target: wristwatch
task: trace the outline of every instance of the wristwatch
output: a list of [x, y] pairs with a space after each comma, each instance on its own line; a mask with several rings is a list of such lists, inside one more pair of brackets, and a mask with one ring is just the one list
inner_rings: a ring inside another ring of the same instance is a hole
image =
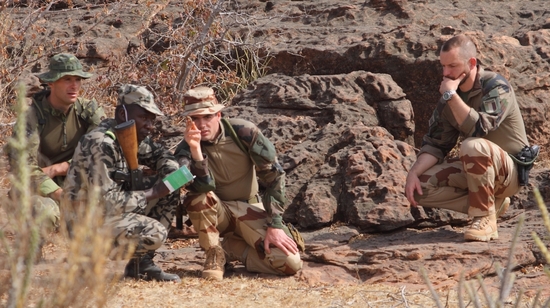
[[445, 101], [449, 101], [456, 92], [455, 90], [449, 90], [443, 93], [443, 98]]

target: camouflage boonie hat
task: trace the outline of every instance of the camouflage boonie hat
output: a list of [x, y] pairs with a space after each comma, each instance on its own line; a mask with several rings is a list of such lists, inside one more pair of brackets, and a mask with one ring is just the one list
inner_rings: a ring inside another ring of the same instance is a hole
[[121, 86], [118, 90], [118, 105], [125, 105], [136, 104], [148, 111], [156, 115], [163, 116], [164, 115], [155, 103], [153, 97], [152, 93], [148, 91], [145, 87], [127, 84]]
[[78, 76], [85, 79], [90, 78], [93, 74], [83, 71], [83, 67], [78, 58], [72, 54], [60, 53], [62, 54], [57, 54], [50, 58], [49, 71], [36, 76], [43, 81], [49, 83], [56, 81], [64, 76]]
[[223, 105], [219, 104], [214, 94], [214, 90], [212, 88], [201, 86], [189, 90], [185, 93], [183, 98], [184, 108], [184, 116], [201, 115], [205, 115], [214, 114], [218, 112], [225, 107]]

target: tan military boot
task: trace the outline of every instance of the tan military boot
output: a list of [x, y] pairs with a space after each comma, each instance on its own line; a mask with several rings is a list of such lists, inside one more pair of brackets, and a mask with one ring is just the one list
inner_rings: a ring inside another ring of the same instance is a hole
[[482, 241], [487, 242], [493, 239], [498, 239], [498, 233], [496, 219], [496, 214], [493, 212], [486, 216], [482, 216], [474, 217], [471, 225], [468, 230], [464, 233], [465, 240], [470, 241]]
[[503, 201], [499, 208], [497, 210], [496, 215], [497, 219], [499, 217], [506, 212], [509, 207], [510, 203], [510, 198], [508, 197], [506, 197]]
[[223, 279], [224, 272], [226, 260], [224, 250], [219, 246], [211, 246], [206, 253], [206, 258], [203, 269], [202, 277], [206, 279], [221, 280]]

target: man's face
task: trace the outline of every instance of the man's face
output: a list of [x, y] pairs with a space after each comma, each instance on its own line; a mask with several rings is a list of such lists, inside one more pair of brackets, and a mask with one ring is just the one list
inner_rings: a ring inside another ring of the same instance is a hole
[[218, 135], [220, 128], [220, 123], [221, 115], [219, 112], [215, 114], [201, 115], [195, 115], [191, 116], [191, 118], [197, 127], [201, 132], [201, 141], [212, 141]]
[[81, 88], [81, 84], [82, 78], [78, 76], [74, 76], [66, 75], [55, 81], [49, 84], [51, 91], [50, 98], [50, 102], [55, 105], [60, 106], [64, 106], [68, 107], [75, 103], [79, 95], [79, 92]]
[[458, 79], [464, 72], [465, 75], [461, 82], [461, 84], [465, 82], [469, 77], [471, 73], [471, 67], [469, 59], [465, 59], [460, 56], [459, 52], [459, 48], [454, 48], [448, 51], [440, 53], [440, 62], [442, 66], [443, 72], [443, 76], [450, 79], [454, 80]]
[[136, 126], [136, 130], [138, 142], [143, 141], [146, 137], [150, 135], [154, 128], [154, 122], [156, 115], [152, 113], [137, 105], [133, 105], [129, 106], [126, 106], [128, 114], [128, 119], [134, 119]]

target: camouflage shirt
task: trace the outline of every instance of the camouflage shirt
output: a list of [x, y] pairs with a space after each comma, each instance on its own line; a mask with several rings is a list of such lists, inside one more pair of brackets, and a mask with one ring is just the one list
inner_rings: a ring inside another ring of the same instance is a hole
[[253, 123], [240, 119], [229, 119], [227, 123], [232, 126], [246, 153], [240, 147], [231, 136], [231, 132], [223, 125], [224, 119], [220, 123], [221, 135], [213, 142], [201, 142], [201, 148], [206, 158], [202, 162], [192, 161], [189, 145], [184, 140], [180, 143], [175, 151], [176, 158], [181, 165], [186, 165], [196, 177], [194, 182], [187, 187], [190, 191], [199, 192], [213, 191], [223, 201], [243, 201], [258, 204], [259, 200], [254, 202], [258, 195], [259, 188], [258, 179], [266, 189], [262, 202], [266, 211], [271, 216], [267, 223], [279, 228], [285, 203], [285, 173], [277, 160], [275, 148], [272, 144]]
[[[79, 98], [70, 108], [67, 115], [53, 108], [48, 101], [49, 91], [42, 91], [32, 98], [33, 102], [26, 115], [27, 121], [26, 133], [29, 138], [29, 164], [31, 169], [32, 183], [41, 195], [46, 196], [60, 188], [63, 181], [63, 176], [52, 179], [42, 171], [42, 168], [66, 161], [70, 162], [78, 142], [83, 135], [96, 127], [105, 116], [103, 108], [99, 107], [97, 101]], [[17, 163], [18, 155], [10, 155], [11, 164]]]
[[[114, 133], [114, 128], [117, 124], [114, 119], [106, 119], [100, 123], [98, 127], [83, 137], [76, 149], [64, 185], [64, 192], [68, 201], [74, 205], [80, 202], [87, 203], [91, 198], [95, 187], [97, 189], [98, 203], [105, 208], [106, 215], [115, 215], [125, 212], [131, 212], [138, 213], [145, 209], [147, 202], [144, 191], [128, 191], [123, 183], [114, 180], [114, 175], [117, 170], [128, 173], [129, 171], [121, 149]], [[139, 144], [138, 155], [138, 163], [157, 172], [161, 178], [176, 170], [179, 166], [172, 154], [161, 145], [154, 142], [148, 137]]]
[[[454, 117], [450, 108], [445, 100], [441, 99], [433, 113], [429, 123], [429, 131], [423, 138], [422, 147], [418, 155], [428, 153], [436, 157], [440, 163], [456, 144], [459, 137], [480, 137], [485, 138], [493, 142], [510, 154], [518, 154], [524, 146], [528, 144], [523, 119], [512, 87], [504, 77], [493, 72], [485, 71], [478, 65], [478, 73], [473, 87], [464, 102], [471, 108], [468, 116], [460, 127]], [[456, 92], [464, 99], [467, 95], [459, 91]]]

